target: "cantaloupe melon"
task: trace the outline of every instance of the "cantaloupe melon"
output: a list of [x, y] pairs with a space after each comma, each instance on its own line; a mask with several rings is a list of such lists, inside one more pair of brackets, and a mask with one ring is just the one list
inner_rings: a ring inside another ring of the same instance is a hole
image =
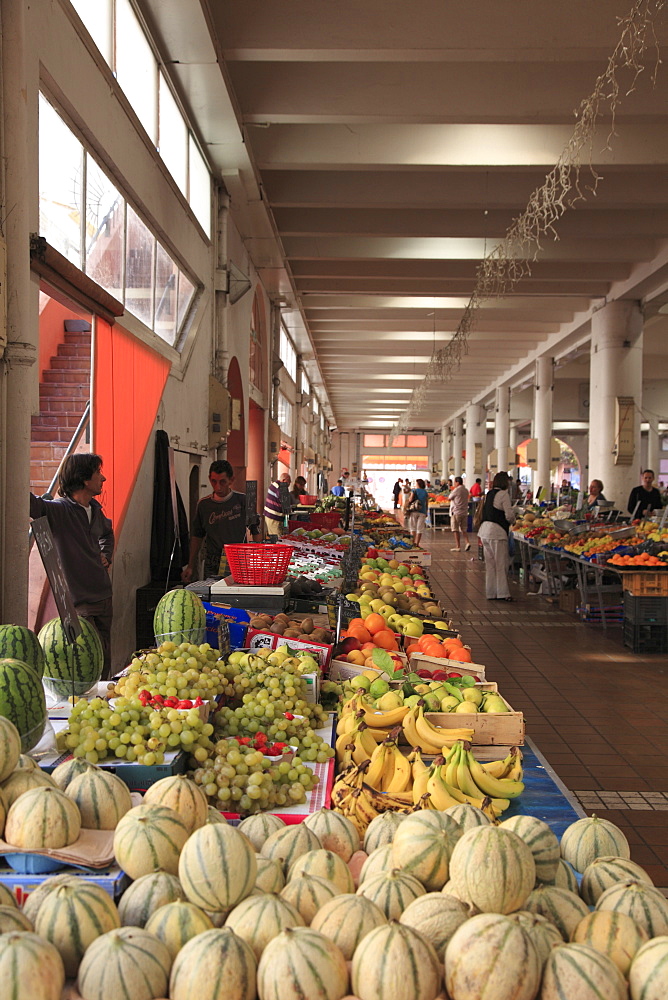
[[201, 933], [184, 945], [176, 957], [171, 971], [169, 995], [172, 1000], [256, 1000], [256, 973], [257, 965], [251, 948], [228, 927]]
[[3, 997], [31, 1000], [60, 1000], [65, 982], [65, 974], [61, 957], [55, 947], [38, 935], [23, 930], [0, 934], [0, 979]]
[[411, 927], [392, 921], [386, 926], [382, 926], [370, 932], [359, 944], [353, 957], [351, 977], [353, 992], [362, 1000], [433, 1000], [438, 995], [441, 982], [441, 972], [438, 956], [430, 943]]
[[237, 904], [252, 892], [257, 874], [256, 856], [249, 841], [232, 826], [219, 824], [206, 824], [191, 835], [181, 854], [178, 870], [179, 879], [189, 901], [207, 911], [221, 911]]
[[230, 928], [251, 947], [258, 962], [268, 943], [287, 928], [304, 926], [304, 921], [299, 912], [290, 902], [275, 894], [264, 893], [256, 896], [251, 896], [236, 905], [227, 918], [225, 926]]
[[299, 913], [305, 925], [309, 926], [316, 914], [326, 902], [341, 894], [339, 887], [329, 880], [315, 875], [306, 874], [292, 878], [281, 892], [281, 897], [295, 907]]
[[78, 980], [79, 990], [84, 1000], [116, 1000], [127, 997], [133, 1000], [153, 1000], [167, 995], [171, 962], [171, 957], [165, 945], [144, 929], [133, 927], [120, 927], [97, 938], [88, 948], [81, 963]]
[[285, 930], [271, 941], [264, 950], [258, 966], [257, 981], [258, 993], [261, 1000], [296, 1000], [301, 997], [310, 1000], [341, 1000], [348, 990], [348, 970], [342, 953], [331, 940], [311, 928], [298, 927]]
[[606, 956], [587, 945], [573, 943], [561, 945], [552, 949], [545, 965], [540, 998], [545, 1000], [604, 1000], [627, 1000], [627, 990], [625, 980], [614, 963]]
[[493, 996], [497, 1000], [534, 1000], [538, 992], [541, 974], [541, 963], [533, 942], [518, 923], [501, 914], [483, 913], [469, 919], [456, 930], [445, 948], [445, 983], [449, 995], [455, 998]]
[[387, 923], [387, 918], [378, 906], [363, 896], [342, 894], [336, 897], [323, 905], [312, 919], [311, 924], [312, 929], [318, 931], [328, 937], [339, 947], [347, 961], [351, 961], [358, 944], [372, 930]]

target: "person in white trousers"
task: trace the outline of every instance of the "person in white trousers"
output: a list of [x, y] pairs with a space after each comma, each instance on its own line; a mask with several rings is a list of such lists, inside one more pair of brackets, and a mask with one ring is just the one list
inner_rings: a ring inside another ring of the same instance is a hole
[[508, 546], [509, 528], [515, 519], [515, 512], [512, 507], [508, 490], [509, 482], [507, 473], [501, 472], [494, 477], [492, 488], [485, 497], [481, 524], [477, 534], [483, 543], [486, 572], [486, 596], [488, 600], [500, 600], [511, 601], [508, 580], [509, 550]]

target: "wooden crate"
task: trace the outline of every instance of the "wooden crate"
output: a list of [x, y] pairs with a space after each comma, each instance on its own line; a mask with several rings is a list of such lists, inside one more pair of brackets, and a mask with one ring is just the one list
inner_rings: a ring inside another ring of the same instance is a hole
[[410, 658], [410, 666], [411, 670], [426, 669], [434, 670], [438, 669], [445, 670], [449, 672], [457, 672], [463, 675], [474, 676], [479, 677], [481, 681], [485, 681], [485, 665], [470, 663], [463, 663], [459, 661], [445, 658], [439, 658], [426, 656], [420, 653], [415, 653]]
[[634, 596], [641, 597], [645, 596], [668, 597], [668, 571], [658, 571], [654, 572], [647, 570], [635, 572], [631, 571], [625, 571], [621, 574], [623, 589]]
[[[523, 713], [515, 711], [505, 698], [501, 697], [510, 710], [508, 713], [481, 713], [471, 714], [445, 713], [426, 713], [426, 717], [431, 724], [445, 730], [466, 727], [473, 729], [472, 743], [476, 745], [522, 746], [525, 741], [525, 727]], [[498, 685], [492, 681], [476, 685], [482, 690], [498, 693]]]

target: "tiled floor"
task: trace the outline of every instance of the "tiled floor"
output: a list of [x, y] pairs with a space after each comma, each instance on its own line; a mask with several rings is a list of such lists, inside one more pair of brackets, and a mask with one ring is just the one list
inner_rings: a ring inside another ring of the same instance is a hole
[[511, 583], [512, 603], [486, 601], [484, 589], [484, 564], [478, 561], [476, 538], [469, 553], [451, 553], [452, 536], [446, 531], [427, 531], [421, 543], [434, 554], [430, 577], [437, 596], [473, 651], [474, 660], [486, 665], [489, 678], [498, 682], [503, 694], [514, 707], [524, 712], [527, 732], [565, 784], [578, 797], [585, 810], [609, 819], [622, 827], [631, 845], [632, 859], [645, 867], [657, 886], [668, 888], [668, 700], [666, 696], [667, 656], [637, 656], [622, 646], [621, 629], [607, 630], [585, 624], [540, 597], [530, 597], [515, 583]]

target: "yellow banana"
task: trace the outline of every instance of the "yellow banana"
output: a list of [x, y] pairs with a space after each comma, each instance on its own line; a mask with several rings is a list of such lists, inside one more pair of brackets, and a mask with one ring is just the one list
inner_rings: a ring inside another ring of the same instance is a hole
[[335, 752], [337, 763], [341, 766], [344, 761], [345, 752], [348, 747], [354, 744], [354, 733], [345, 733], [337, 737], [335, 744]]
[[387, 785], [385, 790], [390, 794], [406, 792], [412, 785], [412, 781], [411, 764], [399, 749], [395, 742], [391, 741], [390, 748], [394, 763], [392, 778]]
[[430, 769], [425, 767], [425, 770], [421, 772], [418, 776], [414, 778], [413, 783], [412, 794], [414, 803], [418, 804], [423, 796], [427, 793], [427, 786], [430, 773]]
[[421, 748], [422, 751], [429, 754], [440, 754], [443, 744], [441, 737], [435, 733], [435, 731], [430, 732], [427, 726], [426, 720], [423, 720], [425, 724], [423, 731], [419, 729], [420, 711], [419, 706], [414, 706], [408, 713], [402, 722], [402, 727], [407, 740], [412, 746]]
[[456, 729], [443, 729], [435, 727], [425, 718], [423, 707], [418, 704], [416, 718], [416, 729], [423, 742], [435, 745], [439, 748], [438, 752], [441, 753], [444, 744], [450, 746], [459, 739], [469, 739], [473, 734], [473, 730], [469, 728], [463, 727]]
[[457, 768], [456, 773], [457, 781], [457, 785], [464, 794], [478, 800], [485, 799], [485, 794], [477, 785], [470, 771], [466, 754], [462, 746], [459, 751], [457, 759]]
[[452, 750], [445, 758], [446, 761], [444, 775], [445, 781], [450, 785], [454, 787], [458, 787], [457, 780], [457, 769], [460, 747], [460, 743], [454, 743]]
[[481, 765], [487, 774], [497, 779], [504, 777], [510, 765], [509, 762], [509, 757], [502, 760], [490, 761], [481, 762]]
[[359, 821], [363, 824], [365, 829], [374, 818], [380, 814], [374, 805], [368, 793], [364, 787], [357, 789], [353, 792], [354, 808], [355, 813]]
[[397, 793], [393, 794], [389, 793], [383, 793], [365, 783], [364, 788], [373, 806], [378, 812], [395, 811], [408, 812], [412, 811], [413, 805], [412, 793], [408, 792]]
[[443, 780], [441, 773], [441, 767], [438, 765], [434, 765], [431, 770], [428, 779], [427, 788], [433, 804], [438, 810], [443, 811], [448, 808], [460, 804], [450, 793], [447, 786]]
[[[389, 758], [389, 749], [387, 743], [384, 742], [377, 745], [370, 758], [370, 764], [366, 776], [366, 782], [373, 788], [380, 789], [391, 780], [394, 766], [393, 762]], [[391, 772], [386, 780], [385, 775], [388, 770]]]
[[376, 748], [377, 742], [369, 731], [369, 728], [362, 720], [359, 725], [360, 742], [369, 756], [371, 756]]
[[364, 709], [364, 720], [368, 726], [376, 728], [386, 728], [391, 729], [400, 724], [405, 716], [409, 711], [409, 707], [404, 705], [398, 707], [394, 709], [377, 712], [364, 703], [361, 707]]
[[429, 770], [427, 765], [422, 758], [420, 748], [416, 746], [408, 756], [408, 760], [411, 766], [411, 771], [412, 779], [415, 780], [419, 774]]
[[504, 798], [513, 799], [520, 795], [524, 788], [523, 782], [512, 779], [497, 779], [486, 772], [470, 751], [464, 750], [462, 754], [469, 772], [477, 787], [488, 797], [500, 799]]
[[512, 780], [522, 781], [523, 777], [522, 758], [521, 750], [517, 747], [513, 747], [511, 752], [514, 756], [512, 765], [503, 777]]
[[414, 811], [428, 809], [436, 809], [436, 808], [429, 793], [424, 793], [420, 798], [414, 807]]

